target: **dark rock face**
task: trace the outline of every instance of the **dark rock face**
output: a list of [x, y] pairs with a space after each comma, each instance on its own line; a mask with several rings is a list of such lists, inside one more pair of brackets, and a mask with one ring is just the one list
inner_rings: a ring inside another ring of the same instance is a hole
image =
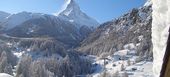
[[[151, 11], [151, 6], [145, 6], [143, 7], [138, 9], [134, 9], [128, 13], [124, 15], [119, 18], [112, 21], [110, 21], [100, 25], [96, 30], [96, 31], [92, 33], [82, 42], [80, 47], [77, 48], [78, 51], [86, 53], [86, 54], [99, 55], [104, 52], [114, 53], [116, 51], [123, 49], [123, 46], [126, 44], [133, 43], [134, 45], [138, 44], [137, 49], [136, 49], [138, 53], [142, 52], [143, 54], [145, 53], [151, 53], [152, 50], [151, 49], [152, 45], [151, 40], [151, 27], [152, 19], [151, 15], [152, 9]], [[149, 54], [149, 56], [153, 56], [150, 54]]]

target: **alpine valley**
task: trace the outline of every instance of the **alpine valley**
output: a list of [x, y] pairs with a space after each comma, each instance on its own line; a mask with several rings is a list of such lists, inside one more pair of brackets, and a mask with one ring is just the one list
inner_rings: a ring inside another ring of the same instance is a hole
[[131, 10], [127, 13], [123, 15], [118, 18], [111, 20], [101, 24], [81, 10], [78, 4], [73, 0], [68, 0], [67, 5], [63, 10], [56, 15], [50, 15], [41, 13], [23, 12], [12, 14], [0, 11], [0, 77], [153, 77], [152, 72], [153, 55], [152, 48], [151, 34], [152, 14], [152, 4], [150, 0], [147, 1], [145, 5], [139, 8], [135, 8]]

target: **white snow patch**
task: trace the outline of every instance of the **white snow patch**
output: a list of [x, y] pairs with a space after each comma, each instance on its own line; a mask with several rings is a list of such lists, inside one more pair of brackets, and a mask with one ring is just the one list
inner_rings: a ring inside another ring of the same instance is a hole
[[29, 52], [32, 50], [29, 48], [26, 50]]
[[136, 49], [136, 47], [133, 43], [129, 43], [129, 44], [124, 45], [124, 49], [127, 49], [132, 50]]
[[12, 46], [12, 43], [9, 42], [5, 44], [9, 45], [7, 46]]
[[0, 77], [14, 77], [10, 75], [5, 73], [0, 73]]
[[140, 43], [137, 43], [136, 45], [137, 47], [140, 46]]
[[138, 37], [139, 41], [142, 41], [143, 39], [143, 35], [142, 35]]
[[122, 50], [115, 52], [114, 55], [118, 55], [123, 56], [127, 55], [127, 54], [129, 50]]
[[69, 20], [69, 22], [74, 22], [74, 20]]
[[20, 52], [14, 52], [13, 54], [19, 58], [21, 58], [21, 56], [26, 52], [24, 51]]

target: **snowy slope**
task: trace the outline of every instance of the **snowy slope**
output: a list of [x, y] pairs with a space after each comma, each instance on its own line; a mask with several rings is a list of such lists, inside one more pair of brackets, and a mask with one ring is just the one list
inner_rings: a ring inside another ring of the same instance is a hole
[[[133, 65], [126, 67], [126, 68], [127, 73], [133, 73], [133, 75], [129, 75], [129, 77], [155, 77], [151, 74], [153, 73], [152, 70], [152, 64], [153, 66], [152, 62], [149, 62], [144, 61], [137, 63]], [[139, 70], [133, 71], [132, 71], [132, 68], [136, 68]]]
[[153, 5], [152, 8], [153, 6], [153, 11], [152, 15], [153, 19], [152, 24], [152, 34], [153, 50], [153, 57], [154, 55], [153, 67], [154, 77], [159, 77], [160, 72], [163, 60], [164, 52], [165, 54], [166, 43], [168, 36], [169, 32], [168, 32], [170, 25], [169, 26], [170, 22], [170, 0], [152, 0]]
[[2, 26], [6, 29], [11, 29], [20, 24], [30, 19], [35, 18], [41, 17], [41, 14], [40, 13], [36, 13], [24, 12], [20, 12], [20, 13], [9, 15], [11, 16], [4, 18], [6, 19], [2, 22]]
[[4, 19], [10, 15], [11, 14], [1, 11], [0, 12], [0, 22]]
[[[92, 75], [92, 77], [100, 77], [98, 76], [102, 74], [103, 71], [104, 73], [104, 69], [105, 67], [106, 72], [112, 75], [117, 72], [121, 73], [119, 74], [126, 72], [128, 76], [129, 77], [153, 77], [152, 67], [153, 63], [152, 61], [142, 60], [143, 61], [138, 61], [140, 57], [134, 54], [129, 54], [135, 51], [133, 50], [131, 50], [126, 48], [123, 50], [120, 50], [114, 53], [115, 54], [111, 56], [107, 56], [106, 59], [106, 66], [104, 67], [104, 60], [94, 56], [94, 58], [92, 58], [94, 61], [95, 71]], [[132, 44], [128, 44], [124, 46], [126, 47], [127, 45], [131, 46], [132, 46]], [[114, 76], [105, 76], [108, 77], [116, 77]], [[124, 69], [122, 71], [122, 64]], [[131, 48], [136, 48], [135, 46]], [[92, 55], [88, 56], [91, 57], [92, 57]], [[123, 58], [124, 56], [124, 60]]]
[[95, 20], [92, 18], [88, 16], [83, 12], [81, 10], [77, 3], [73, 0], [66, 0], [69, 2], [66, 2], [67, 6], [61, 13], [60, 12], [58, 16], [63, 19], [68, 21], [77, 23], [80, 27], [84, 25], [91, 27], [95, 27], [99, 25], [99, 23]]
[[14, 77], [5, 73], [0, 73], [0, 77]]

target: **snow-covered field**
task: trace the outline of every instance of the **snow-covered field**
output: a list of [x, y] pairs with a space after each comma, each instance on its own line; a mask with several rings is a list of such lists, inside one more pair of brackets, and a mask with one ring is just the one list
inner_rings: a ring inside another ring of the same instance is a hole
[[[153, 63], [152, 61], [144, 60], [146, 59], [140, 60], [139, 61], [140, 57], [140, 56], [135, 55], [135, 50], [132, 50], [133, 49], [136, 47], [132, 44], [127, 44], [129, 45], [125, 45], [124, 50], [121, 50], [114, 53], [115, 54], [111, 56], [107, 56], [105, 60], [105, 67], [104, 64], [104, 59], [99, 58], [101, 57], [92, 56], [92, 55], [88, 57], [92, 58], [93, 57], [94, 65], [95, 72], [93, 73], [93, 77], [97, 77], [103, 73], [104, 71], [104, 69], [107, 73], [112, 74], [117, 73], [115, 72], [124, 73], [128, 73], [126, 74], [130, 77], [155, 77], [153, 76], [152, 67]], [[131, 50], [130, 50], [126, 48], [130, 48]]]
[[[117, 72], [122, 73], [126, 72], [127, 73], [129, 77], [154, 77], [153, 75], [152, 68], [153, 62], [149, 61], [143, 61], [136, 63], [131, 62], [129, 66], [128, 64], [128, 60], [121, 60], [117, 61], [111, 60], [111, 58], [106, 61], [107, 63], [105, 67], [107, 72], [111, 74], [113, 74]], [[98, 77], [103, 71], [104, 73], [104, 60], [99, 60], [95, 62], [96, 66], [96, 71], [93, 75], [93, 77]], [[124, 70], [121, 69], [123, 68]]]
[[0, 73], [0, 77], [14, 77], [5, 73]]
[[[128, 76], [130, 77], [153, 77], [152, 67], [153, 63], [153, 62], [142, 61], [142, 62], [137, 63], [133, 65], [126, 67], [125, 71], [129, 74], [133, 74]], [[138, 69], [135, 71], [133, 71], [133, 69]]]

